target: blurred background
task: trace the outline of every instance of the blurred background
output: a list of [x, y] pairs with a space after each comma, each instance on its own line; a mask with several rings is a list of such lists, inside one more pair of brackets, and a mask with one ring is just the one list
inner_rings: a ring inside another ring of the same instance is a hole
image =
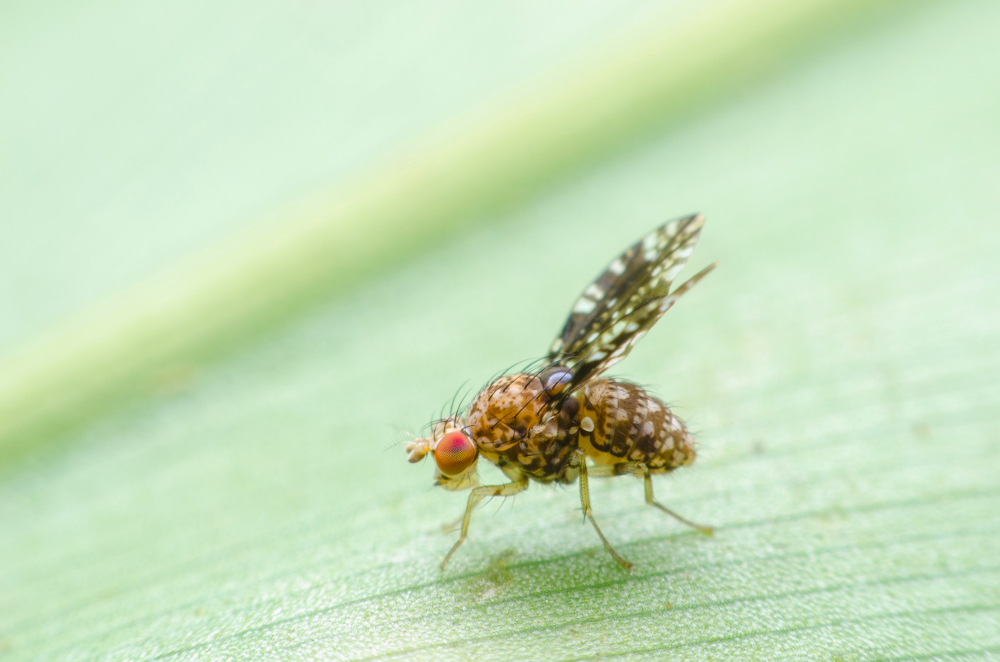
[[[336, 3], [301, 0], [257, 3], [6, 2], [0, 12], [0, 659], [750, 659], [991, 659], [1000, 649], [1000, 312], [996, 262], [1000, 200], [1000, 5], [991, 1], [677, 0], [672, 2]], [[709, 219], [688, 273], [718, 258], [723, 266], [657, 326], [615, 373], [653, 387], [699, 434], [701, 457], [691, 469], [657, 482], [660, 500], [719, 532], [701, 537], [645, 508], [639, 483], [624, 479], [594, 484], [595, 514], [615, 546], [639, 567], [624, 575], [581, 521], [575, 489], [541, 488], [477, 510], [469, 539], [443, 576], [436, 568], [456, 536], [440, 529], [463, 511], [465, 497], [431, 488], [432, 467], [407, 465], [402, 445], [458, 393], [473, 393], [498, 370], [543, 355], [578, 292], [620, 251], [666, 219], [698, 210]]]

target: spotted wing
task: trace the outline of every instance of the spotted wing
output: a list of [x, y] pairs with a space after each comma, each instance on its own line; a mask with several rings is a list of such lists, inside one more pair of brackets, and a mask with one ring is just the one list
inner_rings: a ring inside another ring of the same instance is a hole
[[572, 380], [566, 394], [625, 358], [635, 344], [680, 297], [718, 264], [710, 265], [671, 293], [670, 288], [674, 279], [686, 263], [698, 240], [704, 220], [703, 215], [698, 214], [671, 221], [646, 236], [609, 264], [602, 274], [586, 288], [575, 304], [561, 332], [552, 345], [548, 357], [551, 365], [569, 367], [572, 371]]

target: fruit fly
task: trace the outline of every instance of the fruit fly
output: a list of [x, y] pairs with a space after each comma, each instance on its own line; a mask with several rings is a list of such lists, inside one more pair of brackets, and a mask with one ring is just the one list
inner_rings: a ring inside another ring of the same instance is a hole
[[[642, 238], [617, 258], [583, 291], [545, 358], [532, 370], [498, 377], [481, 390], [463, 414], [455, 414], [433, 423], [429, 437], [415, 439], [406, 445], [410, 462], [418, 462], [431, 453], [436, 461], [436, 484], [450, 490], [471, 489], [458, 539], [441, 564], [442, 570], [466, 538], [473, 509], [483, 497], [510, 496], [525, 490], [531, 481], [569, 484], [579, 480], [582, 508], [610, 555], [627, 570], [634, 567], [611, 547], [591, 512], [588, 483], [590, 477], [633, 475], [644, 477], [646, 502], [688, 525], [710, 534], [712, 529], [692, 523], [654, 500], [651, 476], [691, 464], [696, 456], [692, 434], [663, 402], [635, 383], [602, 376], [605, 371], [622, 360], [669, 308], [719, 264], [715, 262], [673, 290], [672, 282], [684, 267], [699, 238], [704, 219], [698, 214], [670, 221]], [[481, 457], [497, 466], [511, 480], [507, 484], [480, 486], [476, 466]]]

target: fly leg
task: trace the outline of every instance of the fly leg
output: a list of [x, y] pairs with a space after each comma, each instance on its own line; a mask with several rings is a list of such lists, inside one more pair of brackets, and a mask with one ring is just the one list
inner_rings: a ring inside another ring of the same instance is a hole
[[453, 520], [449, 520], [443, 524], [442, 523], [441, 529], [443, 533], [449, 533], [453, 531], [462, 524], [463, 520], [463, 516], [459, 516], [459, 517]]
[[581, 502], [585, 518], [590, 521], [607, 550], [620, 565], [627, 570], [631, 570], [634, 566], [618, 554], [614, 550], [607, 540], [593, 517], [590, 505], [588, 481], [588, 470], [586, 464], [586, 460], [583, 452], [578, 450], [578, 458], [580, 473], [579, 475]]
[[510, 483], [502, 485], [482, 486], [473, 489], [468, 500], [466, 511], [463, 519], [460, 537], [446, 556], [440, 566], [442, 571], [451, 557], [462, 544], [466, 538], [473, 509], [482, 498], [488, 496], [510, 496], [518, 493], [528, 487], [528, 478], [523, 475], [516, 480]]
[[651, 472], [648, 466], [640, 462], [623, 462], [610, 465], [601, 465], [591, 468], [591, 475], [604, 477], [608, 476], [631, 475], [643, 474], [645, 483], [645, 497], [646, 503], [659, 509], [681, 522], [706, 534], [710, 534], [714, 532], [712, 528], [694, 523], [666, 507], [654, 499]]
[[706, 534], [711, 535], [714, 531], [711, 527], [699, 525], [685, 518], [661, 504], [654, 499], [650, 468], [645, 465], [641, 465], [641, 471], [644, 475], [645, 487], [645, 497], [646, 503], [659, 509], [681, 522]]

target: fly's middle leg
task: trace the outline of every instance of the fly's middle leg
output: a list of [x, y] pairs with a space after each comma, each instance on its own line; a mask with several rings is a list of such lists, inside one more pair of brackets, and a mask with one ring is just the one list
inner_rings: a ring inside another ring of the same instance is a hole
[[605, 537], [593, 516], [590, 505], [588, 478], [588, 470], [585, 456], [582, 451], [577, 450], [580, 473], [579, 475], [580, 487], [581, 503], [585, 518], [589, 520], [600, 538], [606, 549], [619, 564], [627, 570], [631, 570], [634, 566], [618, 554], [612, 547]]

